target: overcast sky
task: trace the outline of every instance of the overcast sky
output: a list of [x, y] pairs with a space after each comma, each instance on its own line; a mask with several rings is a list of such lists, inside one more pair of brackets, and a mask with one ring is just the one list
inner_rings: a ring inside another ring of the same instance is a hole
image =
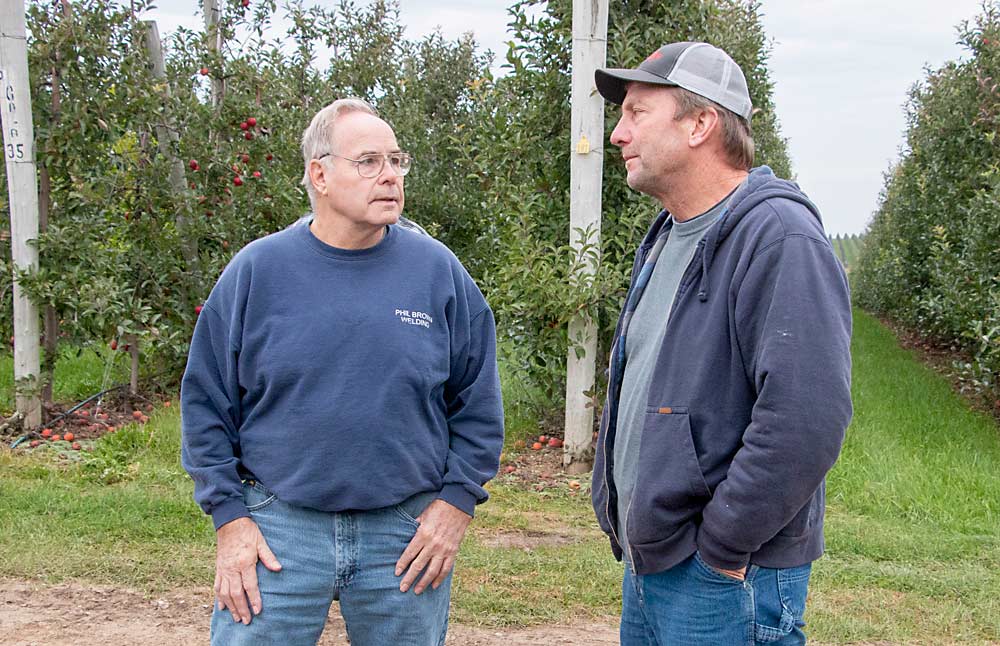
[[[829, 234], [862, 233], [876, 207], [884, 172], [897, 157], [905, 130], [903, 107], [910, 87], [925, 76], [924, 67], [936, 67], [967, 54], [957, 46], [957, 25], [963, 20], [970, 20], [982, 9], [979, 0], [762, 0], [763, 23], [773, 42], [770, 65], [778, 113], [784, 136], [788, 138], [796, 179], [821, 210]], [[418, 37], [440, 27], [446, 37], [454, 38], [471, 29], [482, 46], [493, 50], [501, 61], [506, 50], [507, 0], [400, 0], [401, 16], [409, 37]], [[158, 21], [162, 35], [181, 25], [198, 29], [202, 22], [196, 14], [197, 0], [161, 0], [148, 17]]]

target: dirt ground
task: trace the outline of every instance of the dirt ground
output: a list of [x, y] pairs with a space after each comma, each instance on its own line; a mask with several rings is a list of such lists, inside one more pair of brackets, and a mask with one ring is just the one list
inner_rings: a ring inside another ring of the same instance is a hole
[[[131, 590], [71, 583], [48, 586], [39, 583], [0, 579], [0, 641], [6, 646], [133, 646], [137, 644], [156, 644], [160, 646], [201, 646], [208, 643], [208, 631], [212, 600], [210, 590], [181, 589], [150, 598]], [[446, 644], [450, 646], [518, 646], [523, 645], [554, 646], [558, 645], [603, 646], [618, 643], [617, 623], [613, 617], [604, 622], [575, 625], [553, 625], [524, 629], [490, 629], [452, 624]], [[335, 606], [331, 611], [320, 646], [348, 645], [345, 627]]]

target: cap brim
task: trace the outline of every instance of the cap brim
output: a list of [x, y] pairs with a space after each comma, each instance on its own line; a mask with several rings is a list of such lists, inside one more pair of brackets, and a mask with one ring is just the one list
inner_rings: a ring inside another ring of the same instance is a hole
[[628, 82], [640, 82], [668, 86], [677, 86], [677, 84], [664, 78], [640, 69], [596, 69], [595, 74], [595, 81], [598, 91], [606, 100], [619, 105], [623, 103], [626, 95], [626, 87]]

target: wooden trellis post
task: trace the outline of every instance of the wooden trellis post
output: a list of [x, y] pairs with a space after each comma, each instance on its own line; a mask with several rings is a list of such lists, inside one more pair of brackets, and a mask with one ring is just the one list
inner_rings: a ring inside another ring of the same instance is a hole
[[[573, 0], [572, 96], [571, 135], [572, 139], [571, 174], [570, 243], [579, 252], [589, 244], [594, 251], [574, 278], [580, 285], [587, 285], [597, 271], [601, 218], [601, 196], [603, 169], [604, 101], [595, 88], [594, 71], [605, 64], [608, 11], [607, 0]], [[596, 325], [589, 311], [585, 308], [570, 321], [565, 416], [564, 466], [572, 473], [586, 472], [591, 466], [590, 450], [594, 416], [593, 396], [597, 340]]]
[[[34, 149], [34, 135], [27, 60], [27, 46], [23, 0], [0, 0], [0, 121], [3, 127], [3, 147], [6, 166], [10, 207], [12, 254], [15, 269], [33, 272], [38, 268], [38, 249], [28, 242], [38, 238], [38, 190]], [[25, 427], [35, 427], [41, 423], [40, 389], [39, 316], [38, 310], [16, 280], [13, 295], [15, 348], [14, 359], [16, 410], [24, 416]]]

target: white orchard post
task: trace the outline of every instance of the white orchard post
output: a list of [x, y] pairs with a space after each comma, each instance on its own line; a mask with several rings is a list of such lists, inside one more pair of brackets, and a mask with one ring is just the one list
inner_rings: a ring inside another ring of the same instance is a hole
[[[10, 208], [12, 256], [15, 268], [32, 272], [38, 269], [38, 250], [29, 242], [38, 238], [38, 190], [34, 148], [32, 111], [29, 84], [24, 6], [22, 0], [0, 0], [0, 109]], [[29, 428], [41, 424], [40, 389], [39, 312], [16, 280], [13, 295], [15, 345], [14, 350], [14, 370], [17, 411], [24, 416], [24, 425]]]

